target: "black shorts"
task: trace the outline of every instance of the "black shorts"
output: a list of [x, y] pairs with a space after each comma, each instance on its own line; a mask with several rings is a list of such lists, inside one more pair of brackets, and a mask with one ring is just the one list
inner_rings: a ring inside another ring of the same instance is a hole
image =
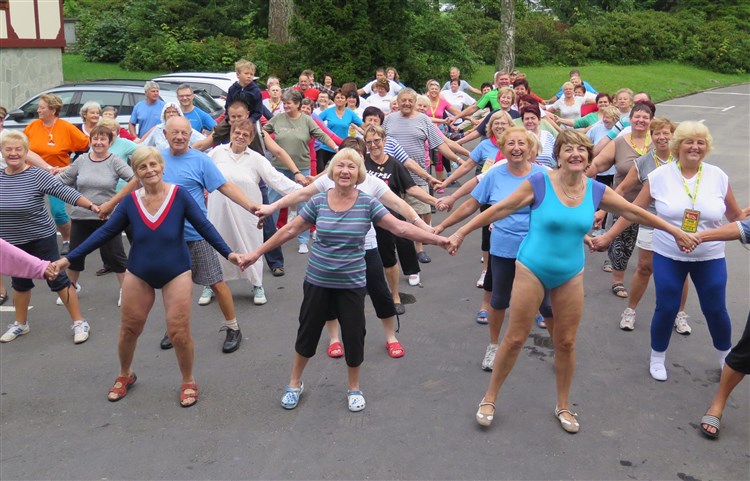
[[[482, 235], [481, 240], [481, 252], [489, 252], [490, 248], [490, 238], [491, 236], [490, 225], [483, 226], [481, 231]], [[491, 207], [488, 203], [480, 206], [480, 212], [484, 212], [486, 210]]]
[[[491, 307], [495, 309], [506, 309], [509, 307], [516, 269], [516, 259], [507, 258], [490, 255], [490, 269], [492, 272], [492, 295], [490, 303]], [[550, 289], [544, 289], [544, 297], [540, 306], [539, 311], [543, 317], [552, 317], [552, 312], [550, 298]]]
[[[414, 242], [408, 239], [395, 236], [389, 231], [376, 226], [375, 228], [378, 245], [378, 250], [384, 267], [389, 268], [395, 266], [399, 260], [402, 268], [404, 275], [419, 274], [420, 269], [415, 247]], [[398, 252], [398, 259], [396, 255]]]
[[[114, 273], [124, 273], [127, 266], [127, 259], [124, 249], [121, 235], [117, 235], [112, 239], [99, 248], [100, 255], [104, 265], [108, 266]], [[70, 250], [74, 249], [85, 241], [89, 236], [107, 221], [97, 220], [88, 220], [72, 219], [71, 224], [72, 226], [71, 231]], [[82, 272], [85, 268], [85, 257], [70, 262], [70, 270]]]
[[[20, 249], [43, 260], [54, 261], [60, 259], [56, 234], [23, 244], [15, 245]], [[71, 283], [65, 272], [61, 272], [54, 281], [46, 281], [52, 291], [57, 292], [67, 288]], [[19, 292], [27, 292], [34, 288], [35, 284], [31, 279], [12, 277], [12, 288]]]
[[749, 314], [743, 334], [737, 345], [735, 345], [725, 359], [726, 364], [733, 369], [746, 375], [750, 375], [750, 314]]

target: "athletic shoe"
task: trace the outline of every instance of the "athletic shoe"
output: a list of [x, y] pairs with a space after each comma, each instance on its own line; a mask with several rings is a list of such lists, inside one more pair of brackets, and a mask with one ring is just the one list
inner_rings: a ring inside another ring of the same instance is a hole
[[666, 368], [663, 362], [653, 362], [653, 360], [650, 364], [650, 373], [653, 379], [659, 381], [666, 381], [668, 377]]
[[90, 326], [86, 320], [76, 321], [72, 326], [74, 333], [74, 344], [80, 344], [86, 341], [89, 337]]
[[272, 269], [272, 275], [275, 277], [281, 277], [285, 275], [285, 272], [283, 267], [277, 267]]
[[417, 286], [419, 285], [421, 280], [420, 278], [420, 274], [418, 272], [417, 274], [409, 275], [409, 277], [408, 281], [410, 286]]
[[630, 308], [626, 308], [623, 312], [621, 318], [620, 325], [620, 329], [628, 331], [634, 330], [635, 319], [636, 311]]
[[60, 251], [60, 255], [63, 256], [67, 255], [70, 252], [69, 241], [63, 241], [61, 250]]
[[430, 263], [431, 259], [429, 255], [425, 252], [421, 251], [417, 253], [418, 261], [421, 263]]
[[268, 302], [265, 296], [263, 286], [253, 286], [253, 301], [255, 305], [262, 305]]
[[486, 350], [485, 355], [482, 362], [482, 369], [486, 371], [492, 371], [494, 363], [496, 353], [498, 349], [498, 344], [489, 344]]
[[8, 330], [0, 338], [0, 342], [4, 343], [12, 341], [19, 336], [24, 335], [28, 333], [30, 329], [28, 323], [24, 324], [20, 324], [16, 322], [8, 325]]
[[478, 288], [482, 288], [484, 286], [484, 282], [486, 274], [486, 272], [484, 269], [481, 273], [481, 274], [476, 283], [476, 287]]
[[214, 296], [214, 294], [211, 288], [205, 285], [199, 298], [198, 303], [200, 306], [204, 306], [210, 304], [211, 301]]
[[[65, 305], [64, 304], [61, 298], [60, 299], [59, 295], [56, 301], [56, 305], [61, 306]], [[78, 293], [80, 292], [82, 287], [81, 287], [80, 283], [76, 283], [78, 284], [75, 284], [77, 294]]]
[[299, 254], [307, 254], [309, 251], [307, 244], [299, 244], [298, 251]]
[[674, 325], [676, 332], [683, 335], [687, 335], [691, 334], [692, 330], [690, 326], [688, 325], [687, 321], [688, 315], [683, 311], [679, 311], [675, 319], [675, 323]]

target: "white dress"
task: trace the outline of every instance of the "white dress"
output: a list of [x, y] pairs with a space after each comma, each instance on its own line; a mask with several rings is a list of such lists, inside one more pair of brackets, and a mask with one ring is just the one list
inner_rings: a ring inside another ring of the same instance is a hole
[[[236, 184], [249, 199], [259, 204], [263, 202], [259, 184], [260, 180], [265, 181], [269, 188], [285, 194], [302, 187], [276, 170], [266, 158], [248, 148], [242, 154], [234, 154], [227, 143], [213, 149], [210, 156], [227, 181]], [[210, 194], [208, 200], [208, 218], [228, 244], [238, 253], [254, 252], [263, 242], [263, 230], [257, 228], [258, 218], [226, 197], [217, 190]], [[247, 279], [255, 286], [262, 286], [263, 261], [257, 262], [243, 272], [223, 258], [220, 259], [225, 280]]]

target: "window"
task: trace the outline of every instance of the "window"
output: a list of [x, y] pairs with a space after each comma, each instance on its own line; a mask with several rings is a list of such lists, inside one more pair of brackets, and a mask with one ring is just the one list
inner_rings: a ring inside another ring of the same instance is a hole
[[[23, 120], [39, 118], [38, 117], [37, 111], [39, 103], [39, 96], [38, 96], [21, 107], [21, 109], [24, 113]], [[68, 111], [70, 103], [75, 95], [75, 91], [64, 91], [60, 92], [53, 92], [62, 99], [64, 105], [60, 113], [60, 117], [64, 117]]]
[[112, 106], [118, 109], [118, 115], [123, 115], [122, 108], [124, 94], [122, 92], [100, 91], [81, 91], [81, 94], [77, 103], [76, 101], [75, 109], [70, 111], [69, 115], [72, 117], [78, 115], [82, 106], [89, 101], [93, 101], [99, 103], [101, 107]]

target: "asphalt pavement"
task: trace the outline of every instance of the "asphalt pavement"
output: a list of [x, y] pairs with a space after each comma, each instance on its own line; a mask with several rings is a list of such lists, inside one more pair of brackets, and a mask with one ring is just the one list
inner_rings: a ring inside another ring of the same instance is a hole
[[[399, 337], [407, 352], [403, 359], [388, 358], [381, 327], [367, 299], [368, 334], [361, 381], [368, 408], [357, 414], [346, 410], [346, 363], [325, 356], [326, 335], [304, 374], [305, 391], [298, 409], [289, 412], [278, 406], [283, 387], [288, 382], [307, 256], [297, 254], [294, 241], [284, 247], [287, 275], [276, 279], [266, 270], [264, 282], [268, 304], [254, 307], [248, 284], [231, 282], [244, 339], [241, 349], [234, 354], [221, 354], [221, 314], [215, 302], [205, 308], [197, 305], [200, 288], [195, 288], [192, 326], [196, 344], [195, 376], [200, 386], [200, 403], [186, 410], [178, 406], [179, 373], [173, 351], [160, 351], [159, 342], [165, 329], [160, 296], [141, 337], [134, 364], [139, 380], [124, 400], [110, 404], [106, 394], [118, 372], [116, 345], [118, 333], [117, 283], [114, 275], [94, 277], [101, 263], [97, 255], [89, 256], [79, 299], [93, 330], [87, 343], [74, 346], [67, 316], [41, 281], [33, 294], [29, 334], [0, 347], [0, 479], [592, 479], [680, 479], [684, 481], [749, 479], [750, 467], [750, 382], [741, 383], [729, 400], [718, 442], [702, 438], [698, 424], [718, 386], [719, 370], [707, 327], [692, 288], [686, 308], [693, 331], [690, 336], [673, 335], [667, 357], [668, 382], [659, 383], [649, 377], [649, 324], [655, 301], [650, 287], [639, 308], [635, 332], [622, 332], [617, 325], [627, 301], [612, 296], [610, 275], [599, 269], [606, 254], [587, 254], [584, 314], [578, 338], [578, 363], [571, 396], [582, 427], [578, 435], [565, 434], [554, 417], [555, 391], [551, 345], [546, 330], [534, 329], [501, 393], [493, 426], [482, 430], [473, 418], [490, 376], [479, 367], [488, 341], [487, 328], [473, 322], [483, 292], [474, 286], [480, 271], [479, 233], [468, 236], [457, 258], [428, 246], [433, 262], [423, 266], [422, 286], [410, 287], [403, 277], [400, 290], [416, 297], [401, 320]], [[750, 205], [750, 84], [705, 92], [659, 104], [657, 114], [676, 120], [703, 120], [712, 131], [715, 149], [706, 160], [723, 168], [742, 207]], [[728, 270], [727, 305], [733, 324], [733, 341], [739, 339], [749, 311], [750, 255], [737, 241], [727, 245]], [[0, 314], [2, 326], [13, 321], [8, 302]], [[630, 262], [628, 283], [636, 263]]]

